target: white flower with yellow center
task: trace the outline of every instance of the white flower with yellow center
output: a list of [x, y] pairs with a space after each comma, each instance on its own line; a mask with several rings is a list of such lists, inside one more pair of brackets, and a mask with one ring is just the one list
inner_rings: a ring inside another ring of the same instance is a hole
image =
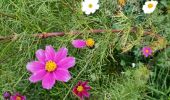
[[84, 14], [90, 15], [88, 14], [94, 13], [97, 9], [98, 11], [99, 7], [98, 0], [84, 0], [82, 3], [82, 11], [86, 13]]
[[142, 8], [144, 12], [145, 13], [149, 14], [153, 12], [155, 9], [158, 3], [157, 1], [148, 1], [144, 3], [146, 4], [142, 6], [144, 7]]

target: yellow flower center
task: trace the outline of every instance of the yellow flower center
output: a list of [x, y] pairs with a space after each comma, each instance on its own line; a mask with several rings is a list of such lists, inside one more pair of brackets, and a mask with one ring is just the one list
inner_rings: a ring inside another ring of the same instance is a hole
[[78, 92], [82, 92], [84, 90], [83, 86], [78, 86], [77, 89]]
[[154, 5], [150, 3], [149, 5], [148, 3], [148, 8], [152, 8], [153, 6]]
[[150, 52], [148, 51], [150, 50], [145, 50], [146, 53]]
[[52, 72], [52, 71], [56, 70], [57, 66], [57, 64], [53, 61], [50, 60], [46, 62], [45, 68], [48, 72]]
[[21, 98], [22, 97], [18, 96], [17, 95], [16, 100], [21, 100]]
[[89, 47], [93, 47], [95, 43], [95, 41], [91, 38], [90, 38], [86, 40], [86, 45]]
[[91, 8], [94, 6], [91, 4], [89, 4], [88, 7]]

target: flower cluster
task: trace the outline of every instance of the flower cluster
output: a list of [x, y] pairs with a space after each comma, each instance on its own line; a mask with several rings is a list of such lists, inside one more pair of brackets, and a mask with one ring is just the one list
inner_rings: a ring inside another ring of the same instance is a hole
[[[99, 9], [99, 3], [98, 5], [99, 1], [97, 0], [84, 0], [82, 3], [82, 11], [86, 13], [84, 14], [88, 14], [87, 15], [95, 13], [95, 11]], [[155, 10], [158, 3], [159, 2], [155, 1], [151, 0], [152, 1], [146, 1], [144, 5], [143, 6], [142, 11], [143, 9], [144, 13], [149, 14], [153, 12]]]
[[[30, 71], [32, 74], [30, 78], [28, 79], [33, 83], [35, 83], [42, 80], [42, 87], [46, 89], [51, 89], [54, 85], [56, 81], [67, 82], [71, 79], [71, 76], [68, 70], [70, 68], [74, 66], [75, 64], [75, 58], [73, 57], [67, 56], [68, 54], [68, 49], [66, 48], [61, 48], [56, 52], [52, 46], [50, 45], [48, 46], [46, 46], [45, 50], [40, 49], [36, 51], [36, 53], [37, 61], [33, 61], [28, 63], [26, 67], [28, 71]], [[87, 85], [87, 82], [79, 82], [77, 88], [76, 88], [77, 90], [74, 88], [73, 92], [82, 99], [85, 97], [89, 97], [89, 93], [87, 91], [91, 89], [90, 86]], [[12, 98], [19, 98], [20, 97], [21, 99], [15, 99], [17, 100], [24, 100], [22, 96], [16, 95], [16, 96]], [[89, 43], [89, 47], [91, 45], [92, 43]], [[90, 41], [89, 39], [88, 41]]]
[[11, 94], [9, 91], [7, 91], [3, 93], [3, 98], [6, 100], [26, 100], [26, 96], [24, 96], [18, 93], [16, 93], [12, 95]]
[[[27, 70], [32, 74], [29, 79], [29, 80], [31, 83], [35, 83], [41, 81], [42, 81], [42, 87], [45, 89], [53, 89], [51, 88], [55, 86], [56, 81], [67, 82], [71, 79], [71, 75], [69, 71], [69, 69], [75, 66], [76, 62], [75, 57], [68, 56], [68, 49], [64, 47], [60, 48], [57, 52], [51, 45], [49, 45], [45, 47], [45, 50], [41, 49], [37, 50], [35, 54], [37, 59], [37, 60], [29, 62], [28, 63], [26, 66]], [[79, 81], [77, 85], [73, 88], [72, 92], [82, 100], [85, 98], [83, 97], [89, 97], [90, 95], [88, 91], [91, 90], [91, 87], [89, 86], [87, 81], [83, 82], [84, 81]], [[85, 0], [81, 3], [82, 7], [82, 11], [86, 13], [87, 15], [92, 14], [97, 10], [99, 9], [99, 1], [97, 0]], [[77, 39], [72, 41], [72, 45], [76, 48], [83, 48], [87, 47], [90, 48], [94, 48], [95, 46], [95, 40], [91, 38], [89, 38], [84, 40], [82, 39]], [[147, 1], [143, 6], [142, 10], [143, 8], [144, 13], [152, 13], [155, 9], [157, 5], [158, 2], [156, 1]], [[3, 95], [4, 99], [17, 100], [26, 100], [26, 97], [21, 95], [18, 93], [17, 93], [13, 95], [12, 96], [10, 92], [5, 92]], [[142, 52], [145, 57], [151, 56], [152, 54], [152, 50], [150, 47], [146, 46], [144, 48], [143, 46]], [[135, 63], [131, 66], [135, 67]]]

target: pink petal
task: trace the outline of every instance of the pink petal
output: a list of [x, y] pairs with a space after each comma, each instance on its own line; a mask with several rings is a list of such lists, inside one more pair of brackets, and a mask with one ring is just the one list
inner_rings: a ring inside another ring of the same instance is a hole
[[16, 96], [10, 96], [10, 100], [15, 100], [16, 98]]
[[84, 100], [84, 96], [83, 96], [82, 92], [78, 92], [77, 95], [78, 96], [80, 97], [80, 100]]
[[36, 56], [39, 61], [44, 62], [45, 60], [45, 51], [41, 49], [40, 49], [36, 51]]
[[53, 74], [55, 79], [59, 81], [63, 81], [66, 82], [70, 80], [71, 78], [71, 76], [68, 70], [66, 70], [58, 68]]
[[85, 97], [89, 97], [90, 95], [87, 91], [83, 91], [82, 93]]
[[54, 48], [50, 45], [48, 46], [46, 46], [45, 52], [46, 60], [53, 60], [55, 56], [55, 52]]
[[85, 86], [86, 91], [87, 90], [91, 90], [91, 87], [89, 86]]
[[78, 39], [79, 40], [74, 40], [72, 41], [72, 45], [76, 48], [84, 48], [86, 45], [86, 41]]
[[68, 50], [67, 48], [60, 48], [56, 54], [55, 55], [54, 59], [56, 62], [60, 62], [59, 61], [67, 56]]
[[42, 80], [45, 75], [46, 75], [46, 71], [44, 70], [40, 70], [42, 71], [39, 71], [33, 74], [29, 79], [32, 83], [38, 82], [38, 81]]
[[44, 64], [41, 63], [37, 61], [32, 61], [34, 62], [29, 62], [26, 67], [28, 71], [33, 72], [31, 73], [35, 73], [36, 72], [44, 69]]
[[81, 81], [79, 81], [77, 85], [78, 86], [82, 85], [83, 82]]
[[88, 81], [86, 81], [81, 83], [83, 84], [81, 85], [86, 86], [88, 83]]
[[59, 68], [67, 69], [73, 67], [75, 64], [75, 58], [73, 57], [65, 57], [64, 59], [60, 60], [57, 64]]
[[42, 81], [42, 84], [43, 88], [47, 89], [51, 89], [54, 85], [55, 84], [55, 80], [52, 73], [47, 73], [44, 77]]

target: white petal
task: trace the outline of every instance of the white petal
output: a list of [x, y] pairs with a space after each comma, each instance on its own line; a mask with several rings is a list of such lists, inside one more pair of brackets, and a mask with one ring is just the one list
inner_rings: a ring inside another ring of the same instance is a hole
[[98, 4], [93, 7], [97, 10], [99, 9], [99, 5]]
[[84, 0], [84, 2], [93, 3], [91, 4], [96, 4], [100, 1], [98, 0]]
[[85, 14], [89, 15], [91, 12], [89, 11], [85, 11]]
[[148, 6], [148, 4], [153, 4], [153, 7], [157, 7], [155, 6], [159, 3], [156, 1], [148, 1], [144, 3], [146, 4], [144, 5]]

